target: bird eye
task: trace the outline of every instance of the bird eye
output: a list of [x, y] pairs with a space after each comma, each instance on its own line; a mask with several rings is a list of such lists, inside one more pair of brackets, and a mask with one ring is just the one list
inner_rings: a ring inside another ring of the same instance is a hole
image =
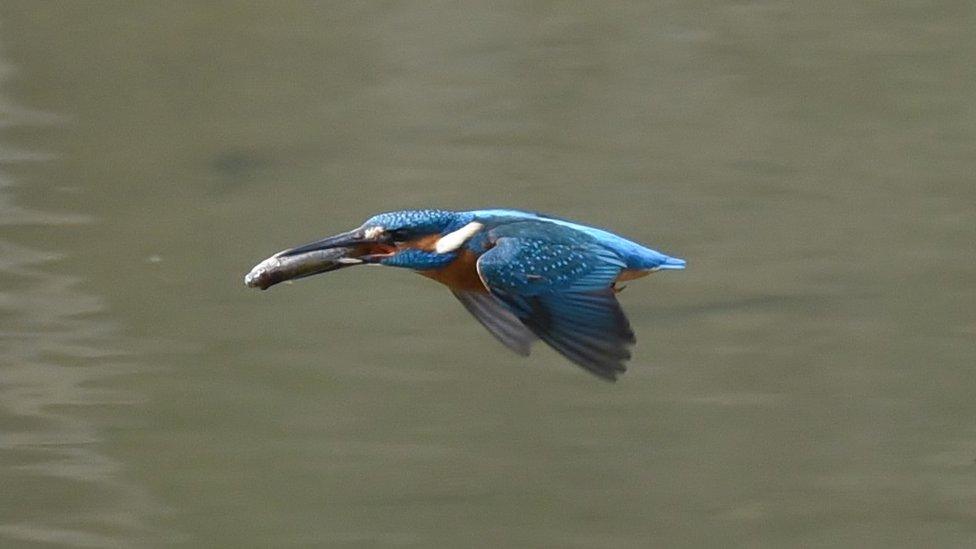
[[389, 236], [395, 241], [399, 242], [403, 242], [409, 240], [410, 236], [407, 230], [403, 229], [396, 229], [388, 231]]

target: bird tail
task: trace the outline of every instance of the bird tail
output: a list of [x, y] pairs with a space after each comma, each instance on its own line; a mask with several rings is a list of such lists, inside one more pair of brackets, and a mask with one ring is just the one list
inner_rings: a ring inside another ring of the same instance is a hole
[[679, 270], [684, 269], [686, 265], [686, 261], [682, 259], [666, 256], [664, 260], [658, 267], [658, 269], [665, 270]]

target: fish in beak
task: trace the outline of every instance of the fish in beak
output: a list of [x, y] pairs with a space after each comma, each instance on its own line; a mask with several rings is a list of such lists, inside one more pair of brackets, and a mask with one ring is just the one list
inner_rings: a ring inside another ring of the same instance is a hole
[[385, 256], [395, 249], [389, 242], [385, 234], [360, 228], [328, 238], [279, 252], [259, 263], [244, 278], [244, 283], [248, 287], [264, 290], [278, 283], [314, 275], [368, 262], [369, 258]]

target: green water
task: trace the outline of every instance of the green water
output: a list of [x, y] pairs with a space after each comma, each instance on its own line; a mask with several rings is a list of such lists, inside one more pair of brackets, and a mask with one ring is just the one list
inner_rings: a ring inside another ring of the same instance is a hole
[[[539, 2], [405, 3], [3, 2], [0, 15], [0, 547], [968, 547], [976, 545], [976, 42], [974, 8], [970, 2]], [[497, 205], [536, 209], [601, 225], [688, 260], [690, 269], [634, 281], [620, 297], [640, 340], [628, 373], [616, 384], [599, 383], [542, 346], [524, 360], [502, 349], [440, 286], [408, 272], [351, 268], [262, 292], [244, 289], [241, 277], [253, 264], [279, 249], [353, 227], [376, 211], [414, 207], [473, 208]]]

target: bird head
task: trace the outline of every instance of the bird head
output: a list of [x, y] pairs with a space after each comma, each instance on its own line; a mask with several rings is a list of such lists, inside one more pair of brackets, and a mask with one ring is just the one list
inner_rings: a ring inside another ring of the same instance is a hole
[[467, 238], [460, 238], [472, 230], [466, 227], [472, 226], [470, 214], [440, 210], [402, 210], [375, 215], [355, 229], [277, 253], [254, 268], [244, 281], [247, 285], [264, 289], [279, 282], [334, 270], [358, 264], [380, 264], [420, 269], [430, 269], [442, 266], [454, 258], [454, 252]]

